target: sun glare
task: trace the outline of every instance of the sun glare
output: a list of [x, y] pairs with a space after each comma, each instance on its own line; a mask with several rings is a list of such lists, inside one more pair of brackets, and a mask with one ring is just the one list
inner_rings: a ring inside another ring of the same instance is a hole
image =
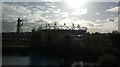
[[78, 8], [84, 5], [87, 1], [88, 0], [66, 0], [67, 4], [72, 8]]

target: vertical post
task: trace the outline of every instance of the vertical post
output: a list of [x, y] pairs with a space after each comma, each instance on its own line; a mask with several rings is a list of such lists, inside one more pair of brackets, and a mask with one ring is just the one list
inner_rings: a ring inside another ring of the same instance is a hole
[[72, 25], [72, 30], [75, 28], [74, 23]]
[[58, 24], [54, 23], [54, 29], [57, 29], [57, 25]]
[[80, 25], [78, 23], [77, 29], [79, 30], [80, 29]]

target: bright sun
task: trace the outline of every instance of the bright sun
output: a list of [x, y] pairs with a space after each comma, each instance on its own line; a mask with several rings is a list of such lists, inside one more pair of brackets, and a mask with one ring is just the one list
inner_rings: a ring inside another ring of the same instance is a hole
[[72, 8], [78, 8], [84, 5], [87, 1], [88, 0], [66, 0], [67, 4]]

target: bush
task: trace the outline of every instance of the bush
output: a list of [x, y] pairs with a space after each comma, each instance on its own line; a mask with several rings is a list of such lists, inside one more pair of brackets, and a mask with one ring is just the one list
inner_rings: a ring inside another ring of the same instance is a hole
[[116, 56], [110, 55], [112, 54], [106, 54], [108, 55], [104, 55], [100, 57], [98, 62], [100, 65], [100, 67], [119, 67], [119, 62]]

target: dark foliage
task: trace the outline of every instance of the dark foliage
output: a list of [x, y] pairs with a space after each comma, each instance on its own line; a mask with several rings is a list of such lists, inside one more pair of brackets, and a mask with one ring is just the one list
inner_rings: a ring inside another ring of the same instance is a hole
[[70, 64], [74, 61], [78, 61], [89, 62], [98, 63], [103, 67], [104, 65], [108, 65], [110, 67], [110, 66], [113, 67], [115, 65], [117, 66], [120, 59], [120, 53], [119, 55], [120, 49], [120, 44], [119, 46], [120, 38], [119, 40], [120, 36], [120, 34], [119, 33], [115, 34], [117, 33], [112, 33], [102, 34], [98, 33], [88, 34], [90, 33], [80, 36], [78, 36], [70, 34], [66, 33], [68, 34], [60, 34], [56, 31], [53, 32], [49, 31], [45, 32], [39, 31], [35, 32], [34, 31], [32, 35], [31, 46], [34, 51], [47, 56], [55, 59], [64, 59], [68, 65], [67, 61], [72, 61], [68, 63]]

